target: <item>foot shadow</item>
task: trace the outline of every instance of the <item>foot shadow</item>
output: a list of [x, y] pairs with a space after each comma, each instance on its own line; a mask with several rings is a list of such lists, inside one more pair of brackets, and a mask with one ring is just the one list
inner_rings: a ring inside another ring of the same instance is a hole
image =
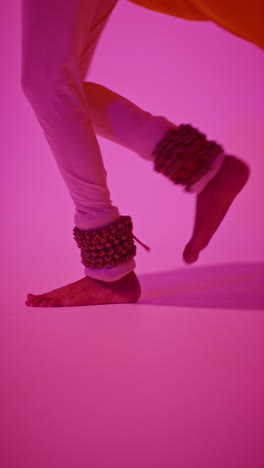
[[148, 304], [187, 307], [235, 309], [264, 309], [264, 263], [238, 263], [236, 264], [228, 264], [212, 265], [200, 267], [187, 267], [177, 270], [138, 275], [142, 288], [142, 294], [139, 304]]

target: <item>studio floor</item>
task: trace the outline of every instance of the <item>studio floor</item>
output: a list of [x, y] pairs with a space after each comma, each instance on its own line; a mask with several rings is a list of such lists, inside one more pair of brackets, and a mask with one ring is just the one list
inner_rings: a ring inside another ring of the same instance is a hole
[[1, 468], [174, 468], [260, 468], [264, 466], [264, 281], [264, 264], [241, 264], [237, 265], [223, 265], [139, 275], [143, 291], [141, 299], [138, 304], [71, 307], [67, 308], [34, 308], [24, 306], [2, 310], [1, 324], [1, 464]]

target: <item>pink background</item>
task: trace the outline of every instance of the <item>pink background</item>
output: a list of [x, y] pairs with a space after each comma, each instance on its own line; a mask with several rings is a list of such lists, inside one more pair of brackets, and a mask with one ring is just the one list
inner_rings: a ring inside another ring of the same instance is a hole
[[184, 467], [259, 468], [264, 466], [263, 431], [263, 372], [264, 246], [263, 188], [264, 56], [261, 50], [212, 24], [186, 21], [151, 12], [122, 0], [118, 4], [101, 39], [87, 80], [98, 82], [123, 95], [145, 110], [164, 116], [176, 123], [191, 123], [222, 144], [229, 153], [238, 155], [250, 164], [252, 172], [248, 184], [235, 202], [211, 243], [201, 255], [197, 266], [186, 266], [182, 261], [182, 252], [191, 234], [195, 199], [153, 171], [151, 164], [126, 149], [100, 138], [113, 203], [132, 217], [135, 235], [152, 249], [149, 254], [138, 244], [136, 272], [142, 280], [143, 294], [140, 304], [56, 309], [28, 308], [24, 303], [28, 292], [41, 293], [81, 278], [83, 273], [80, 255], [72, 236], [74, 207], [37, 120], [20, 87], [20, 2], [1, 0], [0, 8], [1, 86], [1, 182], [0, 187], [2, 228], [0, 233], [1, 265], [1, 404], [0, 465], [4, 468], [103, 467]]

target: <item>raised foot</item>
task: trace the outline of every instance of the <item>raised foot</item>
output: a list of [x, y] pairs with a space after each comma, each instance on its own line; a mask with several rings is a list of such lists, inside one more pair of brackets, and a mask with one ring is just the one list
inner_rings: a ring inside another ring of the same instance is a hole
[[245, 185], [249, 176], [249, 169], [247, 165], [238, 158], [231, 156], [227, 156], [224, 161], [221, 168], [214, 178], [210, 181], [201, 193], [197, 195], [195, 222], [192, 237], [186, 246], [183, 254], [183, 258], [186, 263], [193, 263], [198, 260], [200, 251], [206, 247], [222, 221], [235, 198]]
[[136, 302], [139, 300], [141, 293], [141, 286], [134, 271], [124, 277], [116, 281], [108, 283], [92, 279], [86, 276], [80, 280], [62, 287], [40, 295], [36, 295], [28, 294], [27, 297], [26, 305], [36, 307], [60, 307], [88, 305], [110, 304], [113, 303], [131, 303]]

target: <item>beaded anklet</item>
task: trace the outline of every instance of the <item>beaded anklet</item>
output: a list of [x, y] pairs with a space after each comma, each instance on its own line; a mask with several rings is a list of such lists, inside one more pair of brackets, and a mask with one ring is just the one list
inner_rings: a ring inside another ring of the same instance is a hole
[[132, 232], [133, 228], [132, 220], [130, 216], [121, 216], [115, 221], [106, 227], [92, 230], [82, 230], [75, 226], [73, 230], [74, 236], [78, 246], [81, 250], [82, 265], [92, 268], [114, 267], [130, 260], [136, 255], [136, 246], [134, 243], [134, 239], [142, 245], [148, 252], [150, 249], [137, 239]]
[[223, 153], [223, 149], [220, 145], [213, 141], [208, 141], [205, 135], [189, 124], [181, 124], [178, 128], [169, 130], [163, 139], [157, 144], [153, 153], [155, 155], [154, 164], [155, 171], [163, 174], [176, 184], [180, 184], [185, 186], [185, 191], [192, 191], [192, 186], [205, 176], [210, 171], [214, 168], [216, 160]]

